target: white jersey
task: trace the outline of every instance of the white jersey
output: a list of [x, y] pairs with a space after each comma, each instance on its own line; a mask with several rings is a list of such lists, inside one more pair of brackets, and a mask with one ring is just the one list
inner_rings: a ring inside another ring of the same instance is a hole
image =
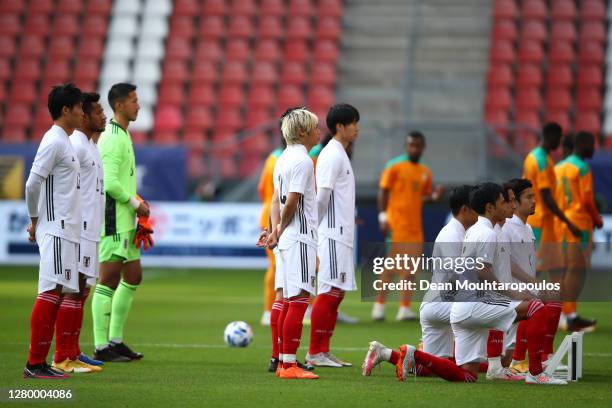
[[354, 243], [355, 219], [355, 179], [351, 163], [342, 144], [335, 139], [331, 139], [318, 156], [316, 167], [316, 182], [317, 188], [329, 188], [331, 192], [330, 201], [318, 229], [321, 239], [332, 239], [353, 247]]
[[507, 219], [502, 229], [509, 239], [511, 250], [511, 259], [526, 273], [535, 278], [536, 274], [536, 240], [531, 226], [523, 221], [515, 214], [511, 219]]
[[314, 167], [313, 162], [304, 146], [300, 144], [288, 146], [277, 160], [274, 170], [274, 189], [278, 191], [281, 214], [289, 193], [293, 192], [301, 194], [297, 209], [294, 216], [279, 239], [279, 249], [287, 249], [298, 241], [317, 248], [317, 214], [315, 184]]
[[97, 145], [82, 132], [76, 129], [70, 137], [70, 141], [76, 152], [80, 165], [80, 187], [82, 208], [87, 210], [82, 212], [81, 237], [91, 241], [99, 242], [105, 202], [103, 183], [104, 177], [102, 163]]
[[60, 126], [53, 125], [44, 135], [37, 151], [31, 171], [45, 179], [45, 188], [41, 193], [38, 205], [37, 241], [40, 242], [46, 233], [76, 243], [80, 242], [81, 210], [79, 187], [79, 161], [66, 133]]
[[511, 251], [510, 240], [507, 234], [498, 223], [494, 227], [497, 237], [497, 261], [493, 266], [493, 272], [498, 281], [508, 283], [513, 281], [511, 269]]

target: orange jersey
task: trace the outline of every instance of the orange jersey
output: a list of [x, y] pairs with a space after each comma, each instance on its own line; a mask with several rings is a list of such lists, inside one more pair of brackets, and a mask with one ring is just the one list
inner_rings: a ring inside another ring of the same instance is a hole
[[590, 170], [590, 166], [582, 159], [575, 155], [571, 155], [556, 166], [556, 172], [559, 183], [557, 187], [557, 194], [562, 200], [560, 207], [568, 219], [581, 230], [586, 231], [592, 231], [595, 221], [586, 206], [594, 206], [594, 195], [592, 174]]
[[424, 165], [411, 162], [405, 153], [389, 161], [382, 174], [379, 185], [380, 188], [389, 190], [389, 199], [386, 211], [388, 216], [389, 224], [395, 235], [401, 231], [401, 235], [422, 236], [423, 232], [422, 225], [422, 207], [423, 197], [431, 194], [432, 186], [432, 179], [430, 170]]
[[529, 217], [528, 222], [532, 227], [541, 227], [543, 218], [554, 216], [543, 202], [540, 192], [543, 189], [549, 189], [554, 198], [556, 184], [553, 158], [539, 145], [526, 156], [524, 163], [523, 177], [531, 181], [536, 199], [535, 214]]
[[258, 185], [258, 192], [263, 204], [262, 212], [260, 218], [260, 226], [263, 228], [267, 228], [269, 224], [270, 210], [272, 198], [274, 193], [273, 174], [276, 161], [282, 152], [282, 149], [277, 149], [270, 154], [266, 160], [262, 171]]

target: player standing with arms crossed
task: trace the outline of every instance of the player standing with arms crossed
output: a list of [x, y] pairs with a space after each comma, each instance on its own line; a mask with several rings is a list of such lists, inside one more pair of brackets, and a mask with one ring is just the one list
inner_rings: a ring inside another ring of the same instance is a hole
[[[69, 134], [82, 125], [83, 115], [80, 90], [71, 84], [53, 87], [48, 97], [48, 108], [54, 124], [44, 135], [37, 151], [25, 188], [26, 203], [31, 223], [28, 227], [29, 241], [38, 243], [40, 256], [38, 291], [30, 319], [30, 341], [28, 359], [23, 374], [24, 378], [56, 379], [69, 377], [62, 371], [89, 370], [78, 361], [71, 361], [67, 355], [70, 345], [73, 323], [78, 317], [77, 305], [80, 301], [78, 277], [78, 257], [80, 237], [81, 210], [79, 189], [79, 163], [69, 139]], [[46, 360], [57, 323], [56, 357], [60, 357], [62, 370], [55, 369], [49, 366]]]
[[333, 137], [322, 150], [318, 157], [316, 169], [318, 228], [319, 235], [318, 248], [319, 268], [317, 277], [318, 285], [317, 296], [312, 310], [311, 321], [310, 346], [305, 361], [315, 366], [340, 367], [353, 365], [337, 358], [330, 351], [330, 340], [336, 325], [339, 306], [343, 299], [346, 291], [356, 291], [353, 250], [355, 231], [355, 179], [351, 163], [346, 151], [347, 146], [357, 139], [359, 131], [359, 111], [349, 104], [338, 104], [331, 107], [326, 118], [327, 126]]
[[148, 206], [136, 197], [136, 164], [131, 138], [127, 129], [130, 122], [137, 119], [139, 108], [135, 85], [119, 83], [112, 86], [108, 94], [108, 101], [115, 115], [106, 127], [99, 140], [99, 147], [104, 169], [104, 187], [106, 195], [104, 222], [100, 244], [100, 278], [92, 300], [95, 350], [94, 358], [101, 361], [122, 362], [141, 359], [143, 355], [133, 351], [123, 342], [124, 326], [131, 308], [135, 292], [142, 279], [142, 269], [140, 261], [140, 248], [133, 243], [136, 237], [136, 215], [146, 217], [150, 214]]

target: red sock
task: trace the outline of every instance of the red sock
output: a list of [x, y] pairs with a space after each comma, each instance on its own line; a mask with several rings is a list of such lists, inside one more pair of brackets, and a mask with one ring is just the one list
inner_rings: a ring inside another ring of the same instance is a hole
[[547, 316], [546, 310], [542, 302], [538, 300], [533, 300], [529, 302], [527, 315], [528, 319], [526, 322], [525, 336], [526, 334], [529, 363], [529, 370], [532, 375], [538, 375], [543, 371], [541, 359], [545, 340]]
[[278, 337], [279, 339], [278, 329], [279, 317], [283, 309], [283, 300], [273, 302], [270, 317], [270, 325], [272, 341], [272, 358], [279, 358], [279, 354]]
[[45, 292], [38, 294], [33, 307], [30, 320], [30, 327], [31, 333], [28, 360], [28, 364], [33, 365], [39, 364], [45, 362], [47, 357], [53, 336], [57, 312], [59, 305], [59, 297], [56, 293]]
[[400, 357], [400, 353], [397, 351], [393, 350], [392, 349], [391, 354], [389, 361], [391, 364], [396, 365], [399, 361]]
[[[283, 327], [283, 339], [282, 348], [284, 356], [292, 356], [286, 360], [292, 360], [299, 348], [302, 332], [303, 323], [302, 325], [303, 318], [309, 303], [309, 298], [297, 296], [289, 299], [289, 306]], [[294, 361], [284, 361], [283, 364], [285, 368], [289, 368]]]
[[283, 332], [284, 322], [285, 322], [289, 307], [289, 300], [285, 298], [282, 302], [282, 308], [279, 314], [277, 327], [278, 339], [277, 345], [279, 354], [281, 354], [283, 350], [282, 348], [283, 340]]
[[80, 304], [80, 300], [75, 300], [64, 297], [61, 302], [57, 313], [56, 326], [56, 349], [54, 359], [55, 363], [59, 363], [70, 357], [71, 359], [72, 349], [73, 329], [78, 316], [78, 305]]
[[324, 336], [321, 344], [322, 352], [330, 352], [330, 341], [336, 326], [338, 314], [338, 310], [341, 303], [344, 297], [345, 292], [339, 289], [333, 289], [328, 294], [333, 297], [333, 301], [331, 305], [326, 326], [326, 332]]
[[550, 302], [545, 305], [546, 311], [546, 317], [547, 321], [546, 326], [546, 334], [544, 348], [543, 354], [547, 355], [552, 354], [554, 350], [554, 341], [558, 326], [563, 304], [560, 302]]
[[312, 309], [311, 320], [309, 354], [312, 355], [322, 352], [322, 344], [325, 337], [326, 337], [328, 320], [330, 318], [331, 310], [334, 298], [327, 293], [317, 294]]
[[487, 357], [490, 358], [500, 357], [503, 351], [504, 336], [504, 332], [499, 330], [489, 330], [489, 334], [487, 342]]
[[523, 361], [526, 359], [527, 345], [527, 341], [525, 336], [525, 332], [527, 324], [527, 321], [520, 321], [517, 328], [515, 347], [513, 354], [513, 360], [519, 361]]
[[82, 325], [83, 321], [84, 313], [84, 306], [88, 297], [90, 293], [90, 288], [86, 287], [82, 294], [79, 310], [79, 315], [78, 313], [75, 329], [75, 336], [73, 340], [73, 355], [78, 357], [81, 353], [79, 342]]
[[424, 369], [426, 369], [432, 373], [448, 381], [457, 382], [476, 382], [477, 378], [470, 372], [458, 366], [451, 361], [445, 358], [440, 358], [424, 352], [416, 350], [414, 356], [416, 365], [416, 372], [418, 373]]
[[479, 364], [479, 372], [482, 373], [486, 373], [488, 370], [488, 362], [483, 362]]

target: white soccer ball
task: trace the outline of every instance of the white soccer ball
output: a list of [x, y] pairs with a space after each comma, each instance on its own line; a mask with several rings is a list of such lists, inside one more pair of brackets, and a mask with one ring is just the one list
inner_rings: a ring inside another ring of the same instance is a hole
[[227, 325], [224, 331], [224, 340], [227, 345], [231, 347], [245, 347], [249, 345], [252, 341], [253, 337], [253, 332], [250, 326], [246, 322], [240, 321], [234, 321]]

